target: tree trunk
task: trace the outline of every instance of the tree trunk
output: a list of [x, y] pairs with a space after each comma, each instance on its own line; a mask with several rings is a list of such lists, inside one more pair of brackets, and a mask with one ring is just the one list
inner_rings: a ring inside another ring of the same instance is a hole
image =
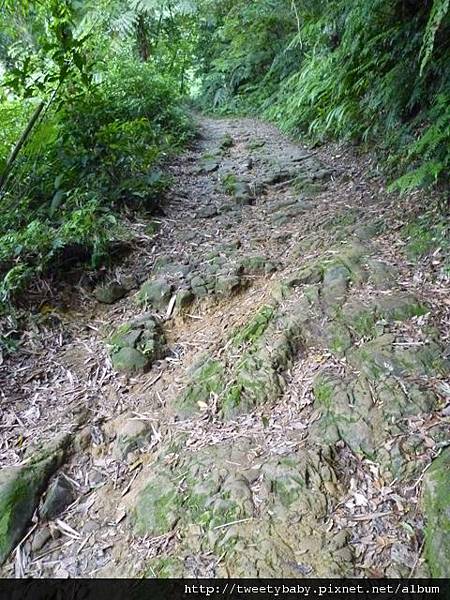
[[21, 150], [26, 143], [35, 125], [43, 111], [46, 105], [46, 101], [41, 101], [36, 108], [20, 138], [11, 153], [0, 178], [0, 191], [2, 190], [7, 180], [15, 161], [17, 158]]

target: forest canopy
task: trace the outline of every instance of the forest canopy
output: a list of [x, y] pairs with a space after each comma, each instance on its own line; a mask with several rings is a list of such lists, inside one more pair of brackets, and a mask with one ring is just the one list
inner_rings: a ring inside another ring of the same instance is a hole
[[320, 143], [330, 139], [348, 140], [378, 152], [394, 188], [403, 190], [424, 186], [448, 184], [450, 142], [450, 0], [243, 0], [103, 0], [96, 2], [66, 0], [2, 0], [0, 38], [1, 91], [0, 100], [0, 188], [2, 215], [0, 222], [0, 301], [4, 304], [36, 274], [64, 268], [73, 261], [85, 261], [95, 269], [109, 258], [112, 242], [127, 238], [119, 216], [123, 211], [153, 210], [170, 182], [163, 168], [164, 162], [194, 136], [186, 106], [188, 101], [203, 110], [227, 114], [251, 114], [272, 120], [288, 133]]

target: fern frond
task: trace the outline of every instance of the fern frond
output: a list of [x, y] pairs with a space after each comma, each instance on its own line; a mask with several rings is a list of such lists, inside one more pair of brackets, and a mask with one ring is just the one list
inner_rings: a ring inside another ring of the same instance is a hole
[[421, 49], [420, 54], [422, 58], [420, 69], [420, 75], [422, 75], [433, 53], [434, 45], [436, 34], [439, 28], [450, 8], [450, 0], [434, 0], [433, 5], [425, 32]]

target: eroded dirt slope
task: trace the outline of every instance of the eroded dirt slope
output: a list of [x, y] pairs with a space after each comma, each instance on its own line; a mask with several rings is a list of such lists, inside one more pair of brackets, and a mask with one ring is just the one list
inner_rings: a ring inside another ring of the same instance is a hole
[[79, 289], [79, 309], [64, 310], [62, 306], [45, 306], [17, 356], [1, 365], [1, 390], [0, 558], [7, 558], [3, 574], [34, 577], [175, 576], [257, 576], [276, 577], [449, 575], [449, 456], [448, 310], [446, 281], [432, 283], [403, 259], [396, 231], [401, 217], [397, 199], [386, 194], [382, 178], [371, 163], [332, 146], [316, 151], [293, 144], [271, 126], [244, 119], [201, 120], [198, 144], [171, 167], [175, 184], [158, 222], [129, 224], [139, 244], [133, 255], [96, 290]]

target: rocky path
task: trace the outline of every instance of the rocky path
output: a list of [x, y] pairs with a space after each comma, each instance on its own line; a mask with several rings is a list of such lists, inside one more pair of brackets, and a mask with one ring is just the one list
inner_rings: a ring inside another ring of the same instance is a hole
[[198, 143], [172, 166], [174, 185], [161, 217], [147, 223], [130, 223], [137, 250], [97, 288], [81, 287], [67, 310], [63, 296], [53, 305], [43, 305], [19, 352], [0, 366], [1, 388], [0, 556], [4, 576], [63, 577], [143, 577], [206, 576], [223, 577], [414, 576], [450, 574], [449, 424], [448, 283], [432, 281], [404, 259], [397, 231], [406, 206], [385, 192], [383, 179], [369, 161], [332, 146], [316, 151], [293, 144], [270, 126], [246, 119], [201, 120]]

